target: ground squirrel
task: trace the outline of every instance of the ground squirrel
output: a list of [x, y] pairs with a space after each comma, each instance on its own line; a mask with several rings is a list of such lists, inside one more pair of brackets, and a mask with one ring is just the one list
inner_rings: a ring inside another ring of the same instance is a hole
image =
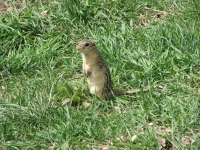
[[[121, 91], [113, 90], [112, 85], [111, 77], [109, 69], [107, 65], [97, 48], [96, 44], [92, 40], [86, 39], [82, 39], [76, 47], [76, 49], [80, 51], [82, 53], [83, 65], [83, 71], [86, 77], [87, 77], [87, 81], [89, 86], [90, 92], [95, 95], [102, 99], [108, 99], [112, 98], [113, 95], [123, 95], [135, 93], [142, 91], [140, 89], [136, 89], [132, 91]], [[144, 88], [143, 91], [147, 91], [148, 89]]]

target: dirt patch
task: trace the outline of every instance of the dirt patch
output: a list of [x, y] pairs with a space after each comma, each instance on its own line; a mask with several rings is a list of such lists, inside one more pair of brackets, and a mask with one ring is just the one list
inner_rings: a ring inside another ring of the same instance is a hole
[[0, 2], [0, 14], [1, 14], [6, 11], [6, 7], [4, 2]]
[[0, 15], [5, 13], [8, 12], [12, 12], [10, 11], [14, 10], [14, 7], [17, 11], [18, 10], [22, 7], [22, 2], [23, 4], [24, 0], [20, 0], [12, 2], [8, 2], [1, 0], [0, 3]]

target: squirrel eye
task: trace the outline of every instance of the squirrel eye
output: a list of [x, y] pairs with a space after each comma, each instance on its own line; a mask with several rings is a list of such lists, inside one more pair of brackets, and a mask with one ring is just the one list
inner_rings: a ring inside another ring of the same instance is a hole
[[85, 45], [86, 47], [89, 46], [89, 43], [86, 43]]

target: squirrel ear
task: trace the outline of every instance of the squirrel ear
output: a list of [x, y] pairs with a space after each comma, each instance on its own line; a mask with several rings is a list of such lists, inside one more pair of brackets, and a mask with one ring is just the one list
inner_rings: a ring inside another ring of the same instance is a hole
[[95, 42], [92, 42], [92, 46], [95, 46], [96, 45]]

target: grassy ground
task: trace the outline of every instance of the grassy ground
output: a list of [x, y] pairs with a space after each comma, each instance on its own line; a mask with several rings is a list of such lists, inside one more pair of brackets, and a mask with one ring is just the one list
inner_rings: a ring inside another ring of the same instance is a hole
[[[171, 0], [167, 1], [159, 0], [155, 1], [143, 0], [112, 1], [78, 0], [55, 1], [51, 0], [26, 2], [8, 0], [1, 3], [0, 20], [0, 149], [100, 149], [104, 150], [111, 149], [200, 149], [200, 17], [200, 3], [194, 0]], [[151, 90], [147, 93], [139, 93], [135, 95], [117, 97], [109, 101], [103, 101], [90, 94], [82, 73], [82, 62], [80, 53], [75, 50], [75, 45], [83, 38], [89, 38], [95, 41], [110, 68], [113, 82], [115, 88], [127, 90], [146, 86]]]

